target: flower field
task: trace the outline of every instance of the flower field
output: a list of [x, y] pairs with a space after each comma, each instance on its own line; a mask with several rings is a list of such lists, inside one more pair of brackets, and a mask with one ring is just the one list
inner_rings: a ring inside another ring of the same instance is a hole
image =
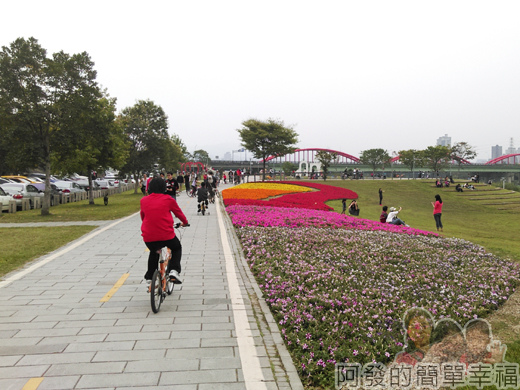
[[403, 347], [402, 316], [410, 307], [425, 307], [437, 318], [450, 317], [462, 324], [475, 317], [484, 317], [506, 301], [520, 283], [520, 265], [493, 256], [480, 247], [464, 240], [439, 238], [436, 234], [405, 227], [388, 225], [312, 208], [312, 204], [305, 208], [268, 207], [264, 206], [232, 203], [227, 209], [242, 244], [245, 256], [273, 313], [304, 384], [310, 388], [333, 388], [335, 362], [390, 362]]
[[[331, 207], [325, 204], [328, 200], [339, 199], [357, 199], [357, 194], [347, 189], [330, 186], [317, 183], [305, 183], [304, 187], [300, 182], [289, 182], [269, 183], [248, 183], [239, 185], [222, 191], [225, 206], [236, 205], [250, 205], [293, 208], [300, 208], [322, 210], [332, 210]], [[254, 192], [258, 192], [259, 196], [263, 196], [265, 190], [272, 191], [264, 198], [258, 197], [254, 197]], [[274, 196], [279, 196], [275, 198], [265, 199]]]

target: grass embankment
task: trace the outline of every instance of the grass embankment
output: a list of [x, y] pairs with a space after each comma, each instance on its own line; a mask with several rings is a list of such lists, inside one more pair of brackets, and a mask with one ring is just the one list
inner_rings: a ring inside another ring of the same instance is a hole
[[2, 239], [2, 250], [0, 254], [0, 277], [43, 255], [47, 254], [93, 230], [95, 226], [38, 227], [26, 227], [2, 228], [1, 223], [55, 222], [111, 220], [118, 219], [132, 214], [138, 211], [140, 207], [139, 202], [142, 196], [139, 192], [136, 196], [133, 190], [110, 196], [108, 206], [103, 205], [103, 198], [95, 199], [95, 205], [88, 205], [89, 200], [51, 207], [51, 215], [42, 216], [40, 210], [35, 210], [20, 212], [13, 214], [2, 213], [0, 217], [0, 232]]
[[87, 200], [55, 206], [50, 209], [51, 214], [46, 216], [41, 216], [41, 210], [34, 210], [19, 212], [12, 214], [2, 213], [0, 219], [0, 223], [16, 223], [39, 222], [58, 222], [81, 221], [115, 220], [132, 214], [139, 211], [140, 206], [139, 202], [142, 197], [141, 193], [135, 194], [133, 190], [118, 194], [110, 195], [108, 206], [104, 206], [103, 198], [97, 198], [94, 205], [90, 205]]
[[[481, 245], [494, 254], [520, 261], [520, 242], [517, 237], [520, 226], [520, 193], [505, 190], [484, 184], [477, 184], [475, 190], [466, 190], [462, 193], [457, 193], [453, 185], [448, 188], [436, 188], [432, 180], [366, 180], [355, 180], [329, 181], [328, 184], [350, 189], [358, 193], [359, 197], [358, 202], [361, 212], [359, 217], [372, 220], [378, 220], [382, 209], [379, 205], [378, 189], [383, 188], [383, 205], [404, 208], [399, 216], [412, 227], [423, 230], [436, 231], [431, 202], [435, 201], [434, 194], [439, 194], [443, 200], [443, 207], [442, 220], [444, 227], [444, 232], [440, 235], [462, 238]], [[341, 200], [328, 202], [336, 211], [341, 212]]]

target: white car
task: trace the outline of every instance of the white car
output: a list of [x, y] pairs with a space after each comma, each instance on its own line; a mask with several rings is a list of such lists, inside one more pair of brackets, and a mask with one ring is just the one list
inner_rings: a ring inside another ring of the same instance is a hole
[[9, 201], [14, 198], [9, 195], [0, 187], [0, 201], [1, 211], [7, 211], [9, 208]]

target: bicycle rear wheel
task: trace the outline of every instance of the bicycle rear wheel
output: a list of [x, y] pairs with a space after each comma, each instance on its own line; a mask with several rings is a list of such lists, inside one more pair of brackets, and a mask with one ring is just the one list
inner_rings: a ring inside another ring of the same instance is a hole
[[154, 313], [156, 313], [159, 311], [162, 301], [162, 289], [161, 276], [160, 272], [156, 269], [152, 278], [151, 285], [150, 297], [151, 301], [151, 306]]

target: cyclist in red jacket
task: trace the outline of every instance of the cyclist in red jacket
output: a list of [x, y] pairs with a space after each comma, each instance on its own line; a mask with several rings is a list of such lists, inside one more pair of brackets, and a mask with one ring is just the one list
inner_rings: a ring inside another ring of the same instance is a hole
[[159, 257], [157, 251], [166, 246], [171, 250], [172, 256], [169, 262], [167, 271], [172, 281], [177, 284], [183, 283], [180, 278], [181, 266], [180, 262], [182, 255], [182, 247], [180, 241], [175, 235], [172, 213], [182, 222], [182, 226], [188, 226], [188, 221], [175, 199], [165, 193], [166, 189], [166, 185], [165, 181], [159, 178], [153, 178], [148, 185], [148, 190], [149, 196], [143, 197], [140, 202], [141, 206], [140, 216], [141, 214], [142, 224], [141, 228], [143, 239], [150, 252], [148, 260], [148, 269], [144, 277], [150, 284], [154, 272], [157, 268]]

